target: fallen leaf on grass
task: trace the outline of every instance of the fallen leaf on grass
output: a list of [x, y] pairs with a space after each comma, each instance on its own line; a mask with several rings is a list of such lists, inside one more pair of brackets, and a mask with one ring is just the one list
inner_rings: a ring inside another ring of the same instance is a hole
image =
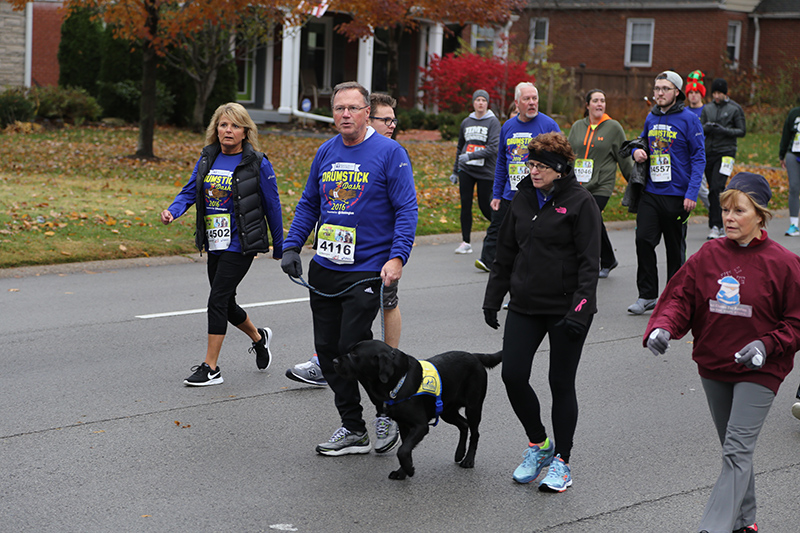
[[124, 245], [119, 245], [119, 249], [124, 252], [125, 251], [127, 251], [127, 247]]

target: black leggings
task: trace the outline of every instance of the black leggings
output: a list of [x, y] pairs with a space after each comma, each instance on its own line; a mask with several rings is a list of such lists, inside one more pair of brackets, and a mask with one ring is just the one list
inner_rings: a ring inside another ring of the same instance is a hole
[[491, 222], [492, 218], [492, 210], [490, 206], [492, 196], [493, 180], [476, 179], [464, 172], [458, 172], [461, 204], [460, 219], [462, 238], [463, 241], [469, 243], [473, 219], [472, 211], [473, 197], [475, 186], [477, 184], [478, 205], [481, 212], [485, 219]]
[[569, 461], [578, 415], [578, 408], [575, 381], [578, 364], [580, 359], [585, 337], [575, 340], [569, 338], [563, 328], [554, 325], [564, 317], [553, 315], [525, 315], [508, 309], [503, 342], [502, 376], [512, 408], [523, 426], [530, 442], [537, 443], [545, 441], [547, 434], [541, 420], [539, 399], [530, 384], [533, 358], [545, 335], [549, 336], [550, 348], [549, 382], [552, 396], [552, 423], [555, 442], [555, 453], [560, 454], [565, 463]]
[[247, 314], [236, 302], [236, 289], [250, 268], [254, 256], [233, 252], [223, 252], [219, 254], [208, 253], [207, 270], [211, 289], [208, 300], [208, 335], [225, 335], [227, 330], [227, 321], [236, 327], [246, 321]]

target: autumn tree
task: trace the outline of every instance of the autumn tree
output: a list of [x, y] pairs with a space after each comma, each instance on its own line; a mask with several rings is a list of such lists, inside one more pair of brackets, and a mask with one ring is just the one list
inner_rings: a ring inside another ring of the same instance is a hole
[[[154, 158], [153, 143], [156, 108], [156, 70], [160, 59], [170, 52], [176, 65], [185, 67], [198, 88], [198, 98], [208, 98], [219, 67], [223, 64], [219, 57], [222, 52], [230, 55], [230, 36], [241, 27], [252, 27], [255, 21], [276, 20], [297, 20], [297, 3], [293, 0], [228, 0], [224, 2], [208, 0], [64, 0], [63, 7], [67, 9], [87, 8], [112, 28], [116, 38], [139, 42], [143, 53], [140, 111], [140, 129], [136, 157]], [[9, 0], [14, 9], [21, 10], [26, 6], [26, 0]]]
[[331, 9], [350, 14], [353, 21], [339, 24], [336, 30], [352, 40], [372, 36], [376, 27], [388, 30], [388, 40], [384, 44], [388, 52], [387, 73], [389, 92], [394, 92], [398, 86], [399, 46], [403, 33], [418, 30], [421, 21], [436, 23], [455, 23], [460, 24], [475, 23], [483, 25], [500, 24], [507, 22], [514, 11], [523, 9], [526, 2], [522, 0], [334, 0], [331, 4]]

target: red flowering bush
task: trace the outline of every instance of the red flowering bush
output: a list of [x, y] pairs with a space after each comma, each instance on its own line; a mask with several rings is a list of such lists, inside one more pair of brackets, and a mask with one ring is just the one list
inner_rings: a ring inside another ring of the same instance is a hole
[[490, 106], [503, 112], [514, 99], [514, 88], [519, 82], [526, 81], [535, 82], [534, 77], [526, 72], [527, 62], [504, 61], [497, 57], [486, 57], [475, 54], [447, 54], [443, 57], [434, 56], [428, 68], [421, 68], [424, 80], [420, 88], [423, 92], [422, 100], [425, 105], [438, 105], [440, 111], [446, 111], [456, 114], [463, 111], [472, 109], [472, 95], [475, 90], [482, 89], [487, 91], [490, 97]]

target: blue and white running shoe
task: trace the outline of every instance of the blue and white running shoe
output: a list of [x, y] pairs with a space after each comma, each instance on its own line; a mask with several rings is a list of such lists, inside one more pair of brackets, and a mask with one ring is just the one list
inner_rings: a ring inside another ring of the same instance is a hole
[[554, 445], [552, 440], [548, 448], [542, 449], [537, 446], [529, 446], [523, 454], [524, 459], [520, 466], [516, 468], [513, 474], [514, 481], [521, 483], [529, 483], [535, 480], [539, 475], [542, 469], [550, 464], [553, 459], [554, 449]]
[[539, 484], [539, 490], [545, 492], [564, 492], [568, 487], [572, 485], [571, 471], [569, 466], [562, 460], [559, 453], [551, 462], [550, 467], [546, 476]]

